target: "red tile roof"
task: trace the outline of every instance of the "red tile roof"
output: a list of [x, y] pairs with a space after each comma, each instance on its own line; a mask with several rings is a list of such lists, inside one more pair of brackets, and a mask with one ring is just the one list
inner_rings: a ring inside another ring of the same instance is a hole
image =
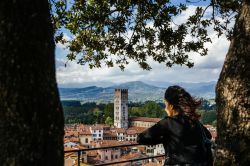
[[156, 118], [142, 117], [131, 117], [130, 116], [129, 121], [137, 121], [150, 122], [155, 122], [156, 123], [162, 119], [160, 118]]
[[116, 131], [118, 133], [126, 133], [126, 129], [124, 128], [113, 128], [112, 130]]
[[126, 132], [127, 135], [135, 135], [141, 133], [133, 129], [128, 129]]
[[73, 138], [70, 138], [70, 142], [80, 143], [78, 142], [80, 142], [79, 138], [75, 137], [71, 137]]
[[96, 125], [92, 125], [90, 126], [92, 130], [98, 130], [109, 129], [110, 127], [108, 125], [104, 124], [94, 124]]
[[137, 158], [136, 159], [138, 158], [145, 157], [143, 154], [139, 153], [130, 153], [125, 155], [124, 155], [119, 159], [124, 160], [133, 159]]
[[149, 163], [143, 164], [143, 166], [162, 166], [162, 164], [158, 163], [160, 164], [156, 163], [153, 163], [151, 162]]
[[136, 130], [139, 134], [140, 133], [147, 129], [146, 127], [142, 127], [132, 126], [133, 127], [129, 127], [128, 129], [132, 130]]
[[91, 128], [88, 127], [84, 128], [81, 132], [80, 130], [79, 135], [92, 135], [90, 131], [90, 129]]
[[96, 157], [98, 154], [97, 150], [90, 150], [92, 151], [88, 151], [88, 156]]
[[132, 142], [128, 141], [124, 141], [110, 140], [103, 140], [101, 141], [97, 141], [97, 147], [104, 147], [117, 146], [127, 144], [132, 144]]
[[103, 136], [104, 137], [117, 137], [116, 133], [112, 131], [104, 131]]

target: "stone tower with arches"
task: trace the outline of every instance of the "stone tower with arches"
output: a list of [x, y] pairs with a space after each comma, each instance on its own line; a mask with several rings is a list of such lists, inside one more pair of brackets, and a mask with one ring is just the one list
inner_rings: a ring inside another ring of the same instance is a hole
[[117, 128], [128, 128], [128, 89], [115, 89], [114, 104], [114, 126]]

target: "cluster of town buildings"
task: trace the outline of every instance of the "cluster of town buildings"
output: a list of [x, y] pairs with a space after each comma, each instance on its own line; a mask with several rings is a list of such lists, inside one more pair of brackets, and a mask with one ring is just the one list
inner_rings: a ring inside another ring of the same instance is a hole
[[[65, 126], [64, 149], [66, 151], [81, 149], [80, 158], [81, 165], [92, 165], [112, 162], [125, 161], [151, 156], [161, 155], [165, 155], [164, 149], [162, 144], [153, 146], [133, 145], [137, 143], [136, 142], [137, 135], [146, 129], [152, 126], [162, 119], [158, 118], [138, 117], [128, 117], [128, 93], [127, 89], [115, 89], [114, 106], [114, 125], [110, 126], [103, 124], [88, 125], [82, 124], [73, 124]], [[163, 165], [165, 157], [157, 157], [159, 158], [129, 162], [125, 163], [115, 164], [116, 165], [142, 165], [146, 166]], [[65, 166], [77, 165], [78, 157], [76, 152], [65, 152]], [[211, 126], [207, 125], [207, 127], [211, 133], [214, 140], [216, 136], [216, 130]], [[107, 147], [112, 147], [114, 146], [123, 146], [118, 148], [118, 147], [104, 149], [101, 148]], [[85, 149], [89, 149], [92, 148], [100, 148], [102, 149], [95, 149], [90, 151]]]

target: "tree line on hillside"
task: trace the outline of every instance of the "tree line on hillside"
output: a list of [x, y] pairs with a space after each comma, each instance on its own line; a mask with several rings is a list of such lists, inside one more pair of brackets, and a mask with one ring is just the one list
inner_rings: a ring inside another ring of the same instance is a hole
[[[113, 125], [114, 109], [113, 103], [103, 104], [104, 103], [98, 104], [93, 102], [89, 103], [83, 103], [82, 105], [80, 101], [62, 101], [64, 113], [65, 123], [68, 124], [76, 123], [93, 124], [104, 123], [109, 125]], [[154, 101], [145, 101], [147, 102], [132, 103], [132, 102], [128, 104], [129, 110], [129, 117], [143, 117], [162, 118], [167, 115], [163, 108], [165, 107], [164, 103], [158, 103]], [[198, 111], [201, 115], [201, 121], [206, 124], [216, 125], [216, 116], [215, 105], [210, 105], [208, 100], [202, 100], [202, 104]]]

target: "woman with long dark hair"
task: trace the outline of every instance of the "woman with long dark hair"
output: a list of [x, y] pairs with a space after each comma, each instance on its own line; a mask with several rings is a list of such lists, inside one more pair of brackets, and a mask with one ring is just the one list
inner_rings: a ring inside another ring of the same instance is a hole
[[156, 124], [150, 128], [139, 134], [137, 138], [137, 143], [145, 145], [150, 145], [163, 144], [167, 158], [165, 162], [165, 166], [169, 165], [180, 166], [207, 166], [213, 164], [208, 162], [206, 148], [204, 142], [204, 136], [209, 139], [211, 139], [211, 134], [199, 121], [200, 116], [196, 111], [197, 107], [202, 103], [200, 101], [194, 98], [186, 91], [182, 87], [178, 86], [171, 86], [167, 88], [164, 96], [165, 102], [165, 111], [167, 112], [167, 116]]

